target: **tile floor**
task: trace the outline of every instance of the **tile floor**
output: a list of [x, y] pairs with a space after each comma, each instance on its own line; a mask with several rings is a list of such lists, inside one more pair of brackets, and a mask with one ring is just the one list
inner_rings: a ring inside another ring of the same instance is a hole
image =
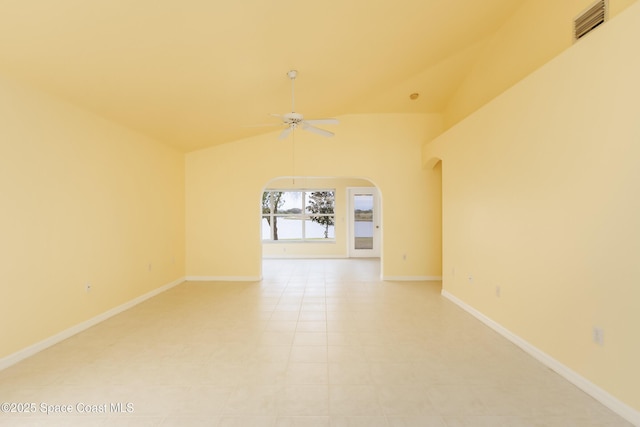
[[[440, 296], [440, 282], [380, 282], [379, 263], [375, 260], [265, 260], [263, 281], [256, 283], [185, 283], [1, 372], [0, 402], [37, 403], [36, 414], [0, 414], [0, 426], [84, 426], [349, 427], [406, 427], [631, 426], [610, 411]], [[72, 405], [73, 414], [41, 414], [42, 405]], [[77, 413], [81, 409], [105, 412]], [[113, 412], [119, 402], [122, 412]]]

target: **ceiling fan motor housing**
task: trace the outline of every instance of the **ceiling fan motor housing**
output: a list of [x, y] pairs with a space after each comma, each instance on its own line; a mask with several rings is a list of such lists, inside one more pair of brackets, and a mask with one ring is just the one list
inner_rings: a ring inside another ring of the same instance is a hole
[[283, 117], [286, 124], [298, 124], [303, 121], [303, 115], [299, 113], [291, 112], [290, 113], [286, 113]]

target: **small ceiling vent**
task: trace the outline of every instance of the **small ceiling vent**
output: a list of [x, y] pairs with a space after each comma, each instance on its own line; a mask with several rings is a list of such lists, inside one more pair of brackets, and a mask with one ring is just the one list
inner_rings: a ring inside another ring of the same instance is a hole
[[607, 17], [608, 7], [608, 0], [599, 0], [578, 16], [574, 21], [574, 41], [578, 40], [590, 32], [603, 23], [604, 23]]

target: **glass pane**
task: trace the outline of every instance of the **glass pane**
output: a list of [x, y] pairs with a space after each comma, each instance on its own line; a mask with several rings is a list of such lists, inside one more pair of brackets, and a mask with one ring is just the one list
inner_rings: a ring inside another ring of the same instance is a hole
[[270, 240], [271, 238], [271, 227], [269, 222], [269, 218], [268, 216], [264, 216], [262, 217], [261, 226], [261, 235], [263, 240]]
[[279, 204], [277, 208], [277, 213], [284, 214], [302, 214], [302, 198], [303, 192], [286, 191], [288, 192], [281, 192], [281, 196], [279, 200]]
[[308, 219], [305, 223], [305, 239], [335, 239], [335, 234], [334, 217], [332, 216], [330, 217], [316, 217], [318, 221]]
[[269, 214], [273, 210], [273, 206], [278, 203], [278, 198], [280, 193], [278, 192], [264, 191], [262, 198], [262, 214]]
[[333, 191], [316, 191], [312, 192], [306, 192], [305, 195], [306, 204], [305, 209], [306, 213], [311, 214], [334, 214], [335, 192]]
[[334, 228], [335, 222], [334, 211], [335, 191], [314, 191], [305, 193], [305, 199], [306, 203], [305, 210], [309, 218], [305, 225], [305, 230], [306, 238], [313, 239], [335, 238], [335, 232]]
[[301, 218], [293, 218], [280, 216], [276, 216], [272, 225], [274, 229], [274, 240], [281, 240], [302, 239], [303, 236], [302, 231], [302, 225], [303, 223]]
[[373, 219], [373, 195], [369, 194], [355, 194], [354, 199], [354, 249], [373, 249], [373, 234], [374, 230]]
[[264, 214], [275, 213], [273, 214], [281, 213], [298, 214], [302, 213], [302, 192], [269, 191], [264, 191], [262, 198], [262, 213]]

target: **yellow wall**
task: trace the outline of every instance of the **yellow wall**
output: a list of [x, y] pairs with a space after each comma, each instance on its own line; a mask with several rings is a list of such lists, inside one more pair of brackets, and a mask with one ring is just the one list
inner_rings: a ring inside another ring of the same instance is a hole
[[[0, 359], [184, 276], [184, 155], [158, 144], [150, 139], [0, 77], [0, 271], [2, 275], [0, 283]], [[93, 285], [89, 294], [84, 290], [85, 283]]]
[[272, 180], [266, 184], [266, 188], [277, 189], [289, 189], [293, 188], [312, 189], [335, 189], [335, 195], [334, 211], [335, 215], [335, 239], [329, 242], [321, 242], [289, 243], [281, 241], [262, 243], [262, 257], [283, 258], [290, 258], [301, 257], [305, 258], [318, 257], [344, 258], [348, 256], [348, 233], [347, 226], [349, 219], [347, 208], [348, 202], [348, 187], [374, 187], [370, 181], [356, 178], [309, 178], [296, 179], [286, 178]]
[[390, 115], [357, 115], [341, 117], [341, 124], [335, 127], [336, 137], [327, 139], [304, 131], [297, 131], [295, 135], [295, 163], [292, 162], [292, 139], [279, 140], [276, 133], [188, 153], [186, 161], [187, 217], [187, 276], [258, 278], [261, 273], [260, 199], [263, 188], [270, 180], [283, 176], [354, 176], [369, 180], [379, 188], [383, 206], [383, 231], [382, 266], [384, 275], [409, 277], [441, 275], [439, 229], [430, 229], [433, 222], [431, 207], [440, 200], [429, 190], [431, 173], [422, 168], [421, 153], [423, 142], [431, 139], [441, 131], [441, 117], [437, 115]]
[[[572, 45], [573, 41], [573, 21], [580, 13], [593, 4], [595, 0], [527, 0], [516, 12], [487, 42], [482, 52], [453, 97], [449, 100], [445, 113], [445, 126], [448, 128], [476, 110]], [[609, 17], [613, 18], [636, 0], [609, 0]]]
[[[443, 288], [449, 292], [636, 410], [640, 410], [639, 334], [640, 314], [640, 121], [638, 102], [640, 98], [640, 60], [637, 43], [640, 38], [640, 4], [636, 3], [615, 18], [426, 146], [426, 159], [442, 158], [443, 184]], [[592, 342], [592, 327], [604, 329], [604, 347]], [[496, 297], [495, 286], [501, 286], [501, 297]]]

